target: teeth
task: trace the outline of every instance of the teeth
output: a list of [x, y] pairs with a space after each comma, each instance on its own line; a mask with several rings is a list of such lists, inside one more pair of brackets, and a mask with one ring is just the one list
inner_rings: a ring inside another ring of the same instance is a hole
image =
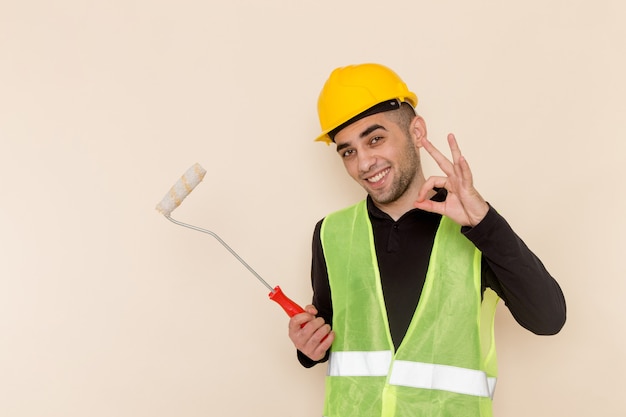
[[390, 170], [386, 170], [378, 174], [377, 175], [367, 179], [368, 182], [372, 182], [372, 183], [380, 181], [389, 171]]

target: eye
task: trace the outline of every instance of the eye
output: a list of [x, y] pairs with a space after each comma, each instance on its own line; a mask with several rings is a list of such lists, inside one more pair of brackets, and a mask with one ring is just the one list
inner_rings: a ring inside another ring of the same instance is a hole
[[341, 153], [341, 157], [343, 158], [347, 158], [354, 155], [357, 152], [353, 149], [346, 149]]
[[380, 141], [384, 139], [382, 136], [375, 136], [371, 138], [369, 142], [371, 144], [369, 145], [374, 145], [378, 143]]

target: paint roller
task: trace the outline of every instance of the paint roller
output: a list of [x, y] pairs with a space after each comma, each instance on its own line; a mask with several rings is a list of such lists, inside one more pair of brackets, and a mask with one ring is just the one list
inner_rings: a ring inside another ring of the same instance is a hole
[[245, 267], [266, 287], [270, 290], [269, 298], [279, 304], [290, 317], [305, 311], [300, 306], [286, 296], [278, 285], [273, 288], [228, 245], [214, 232], [192, 225], [184, 223], [172, 218], [171, 214], [203, 179], [206, 173], [205, 169], [197, 163], [189, 168], [177, 182], [173, 185], [169, 191], [157, 205], [156, 209], [172, 222], [180, 226], [211, 235], [222, 245]]

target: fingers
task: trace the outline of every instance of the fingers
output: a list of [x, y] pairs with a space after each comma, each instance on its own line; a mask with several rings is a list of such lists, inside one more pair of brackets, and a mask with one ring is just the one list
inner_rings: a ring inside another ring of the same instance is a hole
[[442, 188], [449, 189], [448, 184], [449, 180], [448, 177], [438, 176], [431, 176], [423, 183], [418, 195], [417, 201], [420, 202], [426, 201], [429, 193], [435, 188]]
[[310, 313], [305, 309], [304, 313], [297, 314], [290, 318], [288, 326], [289, 330], [289, 334], [295, 333], [306, 325], [306, 324], [315, 319], [315, 315]]
[[297, 314], [290, 319], [289, 324], [289, 336], [296, 348], [313, 360], [319, 360], [323, 358], [334, 340], [334, 332], [332, 332], [330, 325], [326, 324], [323, 318], [311, 314], [312, 310], [317, 314], [317, 310], [312, 306], [307, 306], [304, 313]]
[[465, 158], [462, 154], [455, 137], [453, 134], [448, 134], [448, 142], [450, 147], [453, 160], [454, 167], [455, 173], [461, 180], [464, 186], [471, 186], [473, 183], [473, 179], [471, 170], [469, 164]]
[[458, 163], [456, 165], [459, 172], [459, 176], [462, 180], [465, 187], [473, 185], [473, 178], [471, 170], [467, 161], [464, 156], [460, 156]]
[[[428, 141], [423, 137], [422, 142], [423, 146], [438, 164], [446, 176], [434, 176], [427, 179], [418, 193], [418, 197], [414, 204], [416, 208], [448, 216], [461, 225], [476, 226], [484, 217], [490, 208], [474, 187], [472, 172], [466, 159], [462, 154], [454, 134], [449, 134], [447, 138], [451, 153], [452, 161], [449, 160]], [[448, 192], [445, 202], [437, 202], [427, 199], [428, 193], [434, 188], [445, 188]]]
[[325, 325], [313, 333], [313, 334], [301, 351], [310, 358], [317, 361], [323, 359], [334, 340], [335, 334], [327, 323]]
[[466, 178], [469, 173], [471, 179], [471, 172], [469, 169], [469, 165], [463, 156], [454, 134], [450, 133], [447, 137], [447, 139], [450, 149], [452, 157], [452, 162], [444, 155], [429, 141], [425, 138], [422, 139], [422, 143], [425, 150], [431, 155], [438, 165], [447, 176], [452, 176], [454, 175], [465, 178]]
[[454, 134], [450, 133], [447, 137], [448, 142], [451, 152], [453, 163], [456, 164], [458, 163], [462, 155]]
[[445, 157], [431, 142], [425, 138], [422, 138], [422, 142], [424, 149], [428, 152], [438, 165], [445, 174], [449, 176], [453, 175], [454, 171], [454, 167], [452, 162]]
[[437, 205], [442, 203], [436, 203], [431, 200], [428, 199], [420, 201], [420, 200], [414, 202], [414, 207], [418, 208], [419, 209], [433, 213], [443, 214], [441, 209], [439, 209]]
[[414, 203], [414, 207], [429, 212], [445, 215], [446, 207], [444, 202], [437, 202], [427, 198], [430, 191], [434, 188], [446, 188], [448, 177], [429, 177], [422, 186], [417, 199]]
[[[459, 146], [454, 134], [451, 133], [446, 137], [451, 151], [452, 161], [451, 161], [444, 155], [429, 141], [423, 137], [422, 141], [424, 148], [434, 159], [445, 175], [463, 187], [471, 186], [473, 183], [473, 177], [468, 162], [462, 154]], [[441, 188], [446, 188], [450, 191], [454, 191], [448, 187], [437, 186]]]

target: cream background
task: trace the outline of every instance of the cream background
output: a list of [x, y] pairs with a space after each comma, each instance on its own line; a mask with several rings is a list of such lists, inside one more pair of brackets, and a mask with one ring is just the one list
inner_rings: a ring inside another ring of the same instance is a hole
[[[626, 232], [624, 182], [626, 8], [621, 1], [363, 1], [181, 1], [1, 1], [0, 6], [0, 416], [320, 416], [325, 367], [305, 371], [298, 364], [286, 332], [287, 316], [265, 296], [267, 291], [212, 238], [169, 223], [153, 207], [190, 164], [198, 161], [210, 172], [173, 217], [216, 231], [267, 280], [303, 305], [310, 299], [309, 274], [310, 238], [314, 223], [328, 212], [356, 201], [363, 194], [344, 173], [332, 147], [310, 141], [318, 132], [315, 105], [320, 87], [333, 67], [372, 60], [392, 66], [418, 94], [431, 139], [445, 151], [445, 134], [454, 131], [473, 169], [478, 189], [509, 221], [559, 280], [568, 300], [568, 324], [557, 337], [537, 337], [518, 327], [504, 307], [499, 310], [497, 332], [501, 372], [495, 403], [496, 415], [510, 417], [625, 415], [624, 376], [626, 372], [623, 299], [626, 288], [622, 238]], [[429, 174], [438, 172], [426, 161]]]

